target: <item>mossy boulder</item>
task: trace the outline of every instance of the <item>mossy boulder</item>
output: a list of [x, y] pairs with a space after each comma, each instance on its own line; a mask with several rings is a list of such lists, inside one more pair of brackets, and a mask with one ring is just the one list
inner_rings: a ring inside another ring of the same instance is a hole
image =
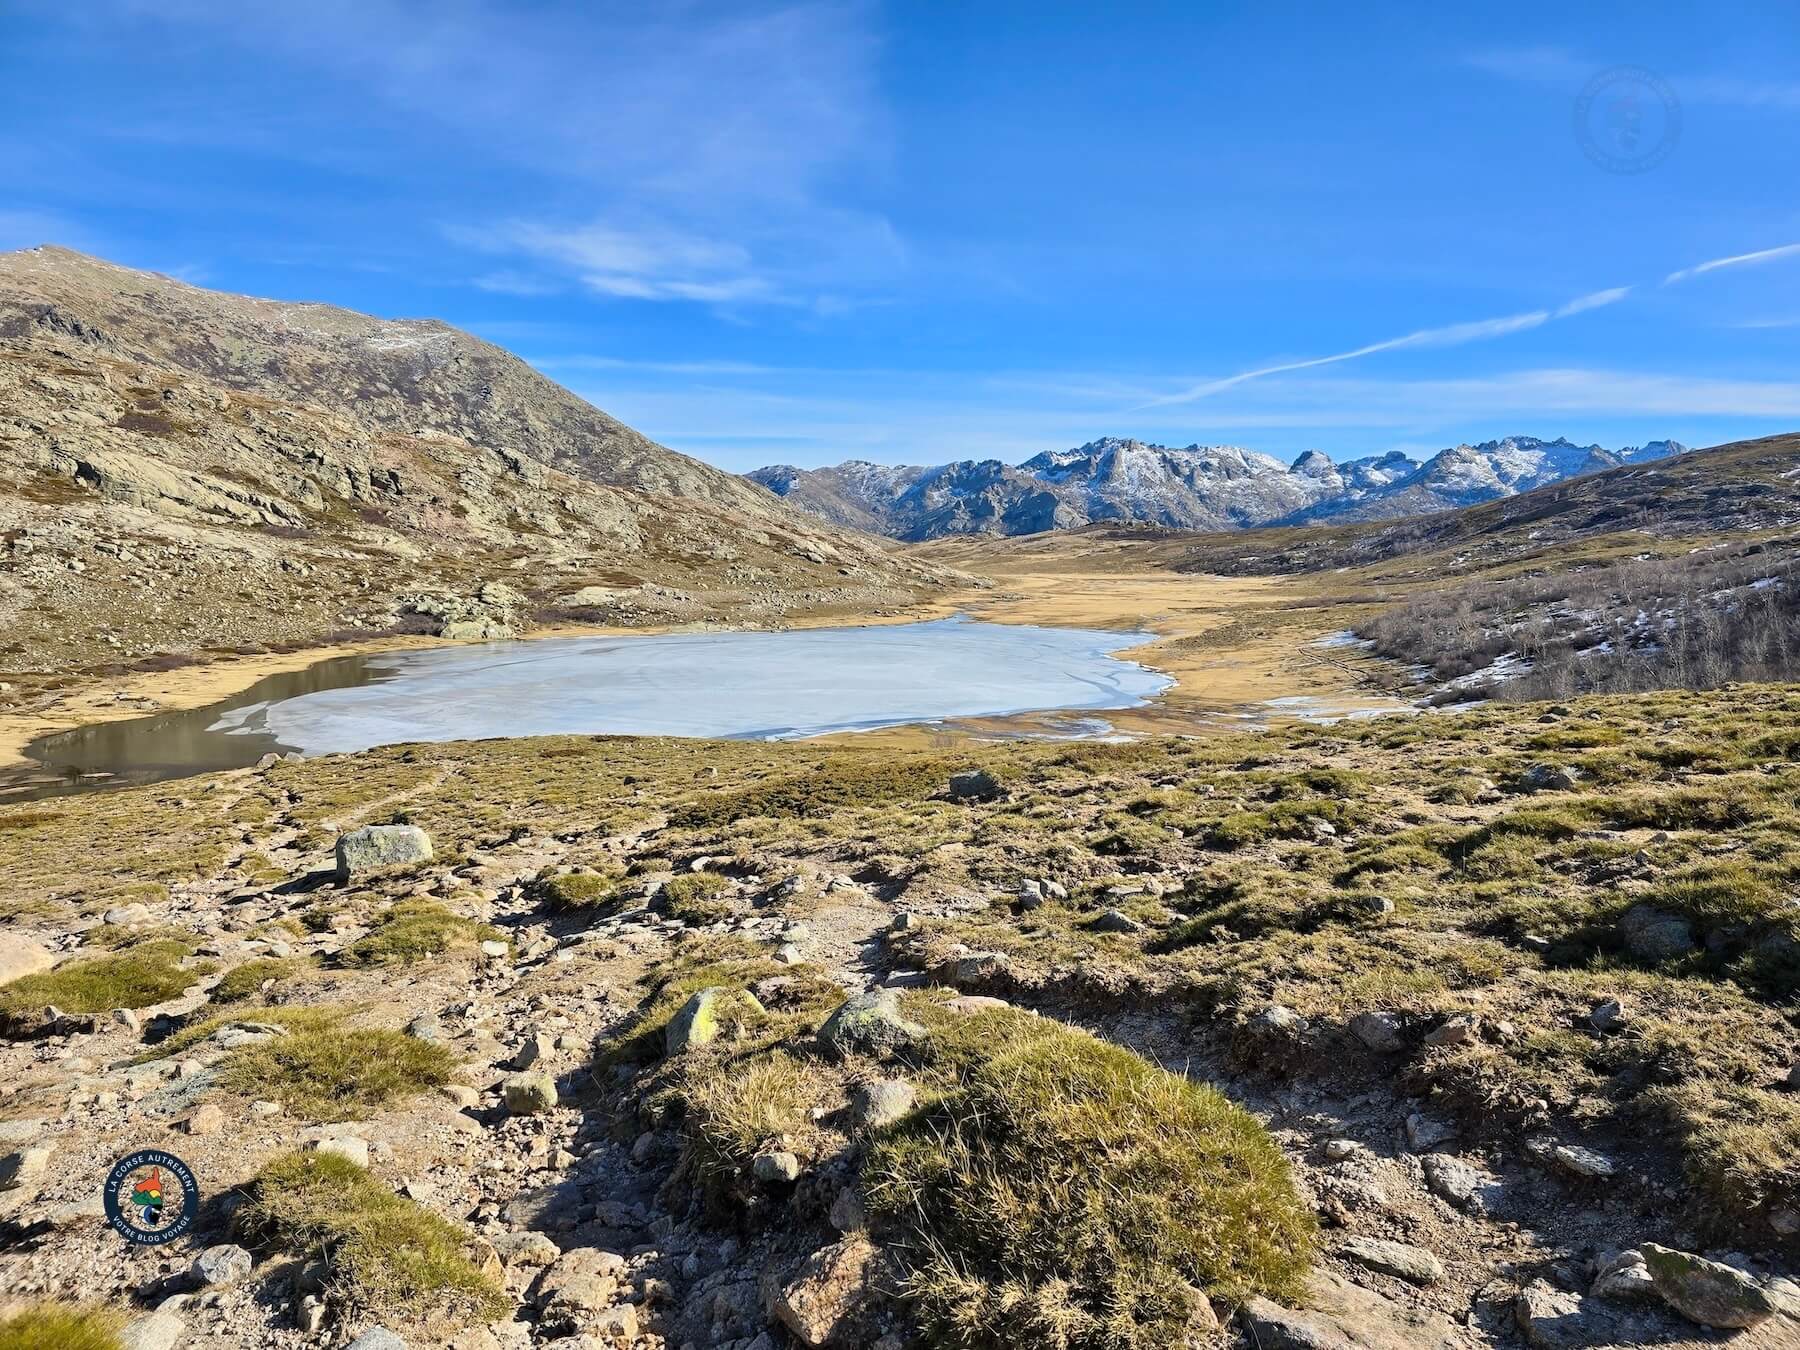
[[735, 1018], [764, 1016], [766, 1011], [758, 999], [746, 990], [710, 985], [694, 993], [679, 1009], [664, 1028], [665, 1053], [673, 1057], [689, 1049], [714, 1042]]
[[336, 844], [336, 867], [340, 879], [347, 880], [355, 876], [392, 868], [418, 865], [433, 860], [433, 841], [424, 829], [410, 825], [378, 825], [365, 827], [340, 836]]
[[818, 1033], [819, 1042], [829, 1053], [839, 1058], [860, 1054], [878, 1058], [890, 1057], [915, 1049], [925, 1041], [928, 1034], [925, 1027], [907, 1018], [902, 1010], [898, 993], [892, 990], [877, 990], [852, 996], [834, 1012]]

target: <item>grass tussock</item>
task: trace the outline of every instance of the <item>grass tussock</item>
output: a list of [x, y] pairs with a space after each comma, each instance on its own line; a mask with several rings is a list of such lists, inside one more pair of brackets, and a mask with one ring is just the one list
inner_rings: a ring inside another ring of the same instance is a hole
[[460, 1325], [499, 1316], [508, 1305], [502, 1291], [467, 1258], [467, 1235], [445, 1220], [394, 1193], [367, 1171], [344, 1159], [325, 1154], [293, 1152], [276, 1157], [256, 1176], [238, 1221], [245, 1235], [258, 1245], [323, 1261], [328, 1269], [328, 1294], [356, 1313], [394, 1312], [439, 1325]]
[[729, 898], [732, 889], [729, 880], [717, 872], [700, 872], [677, 876], [664, 884], [661, 893], [662, 906], [669, 916], [695, 926], [702, 926], [728, 919], [734, 911]]
[[179, 963], [193, 951], [190, 941], [159, 938], [137, 943], [111, 955], [72, 960], [52, 970], [23, 977], [0, 988], [0, 1019], [32, 1014], [50, 1005], [72, 1014], [95, 1014], [118, 1008], [141, 1009], [173, 998], [213, 968], [205, 963], [185, 968]]
[[588, 913], [603, 915], [619, 907], [621, 900], [621, 879], [616, 876], [590, 872], [573, 872], [542, 877], [535, 885], [535, 891], [549, 909], [556, 912]]
[[210, 991], [210, 1001], [216, 1005], [225, 1005], [262, 997], [313, 972], [317, 967], [312, 958], [302, 957], [277, 958], [263, 957], [244, 962], [230, 969]]
[[370, 932], [344, 949], [340, 958], [346, 965], [365, 966], [403, 965], [438, 956], [475, 950], [483, 940], [508, 940], [499, 929], [456, 914], [437, 903], [426, 901], [405, 901], [394, 905], [382, 914]]
[[903, 1236], [913, 1261], [907, 1289], [928, 1335], [943, 1343], [985, 1350], [1030, 1343], [1076, 1350], [1150, 1350], [1181, 1343], [1200, 1294], [1291, 1293], [1310, 1260], [1315, 1226], [1278, 1147], [1256, 1120], [1216, 1092], [1166, 1072], [1130, 1052], [1055, 1023], [1007, 1010], [950, 1021], [936, 1016], [937, 1051], [950, 1079], [937, 1099], [875, 1140], [863, 1176], [864, 1192], [878, 1220]]
[[124, 1323], [123, 1315], [112, 1309], [45, 1303], [0, 1317], [0, 1350], [121, 1350], [120, 1330]]
[[290, 1029], [289, 1034], [235, 1051], [225, 1063], [219, 1082], [228, 1090], [278, 1101], [294, 1116], [325, 1122], [353, 1119], [391, 1102], [448, 1083], [457, 1061], [445, 1047], [389, 1029], [346, 1029], [329, 1023]]

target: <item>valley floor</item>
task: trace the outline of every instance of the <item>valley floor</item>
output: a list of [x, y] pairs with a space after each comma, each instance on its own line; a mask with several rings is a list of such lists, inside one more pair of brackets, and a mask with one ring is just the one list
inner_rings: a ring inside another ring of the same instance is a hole
[[[1308, 579], [1216, 577], [1178, 574], [1130, 552], [1060, 536], [1038, 542], [965, 542], [931, 546], [934, 560], [992, 580], [993, 585], [956, 589], [906, 605], [863, 611], [828, 608], [782, 621], [786, 628], [912, 622], [961, 613], [988, 622], [1143, 631], [1147, 641], [1121, 654], [1175, 677], [1178, 685], [1146, 707], [1104, 714], [1107, 725], [1126, 734], [1184, 733], [1266, 721], [1394, 711], [1408, 706], [1392, 692], [1404, 681], [1397, 668], [1352, 649], [1323, 647], [1319, 641], [1349, 622], [1351, 610], [1317, 602]], [[0, 773], [27, 782], [22, 752], [31, 741], [72, 727], [203, 706], [240, 692], [268, 674], [296, 670], [335, 656], [443, 645], [445, 639], [405, 634], [251, 654], [211, 653], [203, 660], [169, 669], [129, 671], [101, 678], [47, 679], [0, 694]], [[1054, 713], [872, 733], [884, 745], [973, 735], [984, 738], [1054, 731]], [[665, 624], [629, 628], [561, 625], [533, 629], [528, 636], [635, 635], [671, 631]]]

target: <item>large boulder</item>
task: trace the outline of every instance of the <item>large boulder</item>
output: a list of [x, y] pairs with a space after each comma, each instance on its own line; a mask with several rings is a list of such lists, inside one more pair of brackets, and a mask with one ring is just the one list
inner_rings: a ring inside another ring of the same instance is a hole
[[340, 879], [348, 880], [357, 875], [396, 867], [411, 866], [431, 861], [433, 857], [432, 841], [426, 831], [413, 825], [379, 825], [364, 827], [338, 837], [336, 845], [336, 865]]
[[817, 1035], [821, 1045], [838, 1059], [856, 1053], [880, 1059], [913, 1049], [926, 1039], [927, 1029], [903, 1015], [897, 990], [881, 989], [852, 996], [831, 1015]]
[[1739, 1329], [1757, 1325], [1778, 1311], [1777, 1303], [1763, 1287], [1745, 1273], [1730, 1266], [1652, 1243], [1644, 1243], [1640, 1248], [1655, 1289], [1672, 1308], [1701, 1325], [1724, 1329]]

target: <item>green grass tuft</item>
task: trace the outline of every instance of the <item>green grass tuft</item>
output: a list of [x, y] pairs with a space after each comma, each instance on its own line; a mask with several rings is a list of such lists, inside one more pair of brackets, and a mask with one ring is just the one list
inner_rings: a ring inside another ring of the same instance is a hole
[[328, 1294], [356, 1313], [396, 1311], [439, 1324], [462, 1325], [499, 1316], [507, 1307], [505, 1295], [464, 1255], [469, 1236], [447, 1221], [394, 1193], [367, 1171], [342, 1158], [324, 1154], [291, 1152], [271, 1160], [256, 1177], [238, 1221], [245, 1235], [259, 1246], [303, 1255], [327, 1264]]
[[17, 1017], [53, 1005], [70, 1014], [94, 1014], [118, 1008], [143, 1008], [171, 999], [213, 969], [208, 963], [184, 969], [179, 963], [193, 951], [190, 942], [159, 937], [129, 946], [115, 954], [67, 962], [55, 969], [23, 977], [0, 988], [0, 1018]]
[[405, 964], [448, 953], [475, 950], [483, 940], [507, 940], [501, 930], [455, 914], [441, 905], [427, 901], [405, 901], [391, 906], [378, 920], [369, 933], [346, 948], [339, 957], [347, 965], [370, 966]]
[[234, 1092], [275, 1100], [299, 1117], [320, 1121], [339, 1121], [359, 1117], [394, 1100], [448, 1083], [457, 1062], [445, 1047], [388, 1029], [342, 1029], [330, 1024], [292, 1029], [288, 1035], [237, 1050], [227, 1059], [220, 1077], [221, 1086]]
[[933, 1017], [934, 1047], [953, 1079], [939, 1099], [875, 1140], [862, 1178], [871, 1211], [900, 1237], [912, 1267], [906, 1288], [929, 1338], [973, 1350], [1050, 1343], [1076, 1350], [1155, 1350], [1181, 1343], [1200, 1291], [1231, 1297], [1292, 1292], [1311, 1259], [1315, 1220], [1294, 1189], [1285, 1158], [1256, 1120], [1215, 1091], [1161, 1070], [1139, 1056], [1053, 1022], [1007, 1010], [958, 1019], [942, 1012]]
[[719, 873], [703, 872], [678, 876], [663, 885], [661, 896], [663, 908], [669, 916], [697, 926], [713, 923], [731, 917], [734, 908], [726, 897], [731, 889], [728, 879]]
[[215, 1004], [226, 1004], [261, 997], [263, 984], [272, 980], [276, 985], [286, 984], [305, 975], [316, 968], [312, 959], [301, 957], [277, 958], [266, 957], [252, 959], [230, 969], [210, 992], [210, 1000]]
[[40, 1304], [0, 1319], [0, 1350], [120, 1350], [119, 1331], [125, 1319], [115, 1310], [53, 1304]]
[[549, 908], [554, 911], [601, 912], [615, 907], [620, 898], [620, 877], [592, 873], [576, 872], [545, 877], [536, 883], [535, 890]]

